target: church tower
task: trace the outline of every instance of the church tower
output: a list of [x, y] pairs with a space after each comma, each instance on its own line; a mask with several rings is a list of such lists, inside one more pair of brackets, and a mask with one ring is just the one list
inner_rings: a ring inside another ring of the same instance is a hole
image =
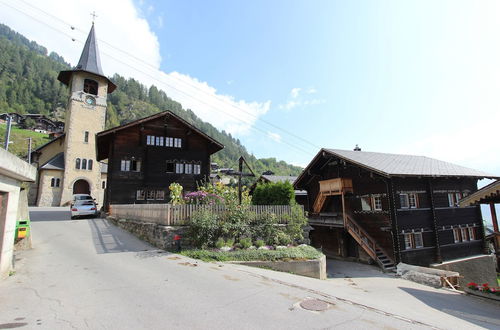
[[69, 98], [66, 113], [65, 123], [64, 154], [64, 174], [62, 180], [60, 206], [72, 200], [72, 195], [80, 193], [90, 194], [102, 204], [104, 188], [101, 178], [101, 165], [96, 159], [95, 134], [105, 129], [107, 101], [107, 95], [115, 90], [116, 85], [104, 75], [101, 66], [94, 25], [93, 23], [85, 44], [78, 65], [72, 70], [59, 72], [58, 80], [69, 87]]

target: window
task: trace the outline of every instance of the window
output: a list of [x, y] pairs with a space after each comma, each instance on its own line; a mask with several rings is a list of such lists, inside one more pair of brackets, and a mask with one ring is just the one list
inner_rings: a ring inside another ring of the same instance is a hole
[[102, 189], [105, 189], [106, 187], [106, 181], [102, 181]]
[[150, 135], [147, 135], [147, 139], [146, 144], [149, 145], [154, 145], [155, 139], [155, 137]]
[[121, 160], [121, 171], [130, 171], [130, 160]]
[[163, 146], [164, 144], [164, 137], [156, 137], [156, 145], [159, 146]]
[[379, 195], [374, 195], [373, 198], [373, 202], [374, 210], [375, 210], [379, 211], [382, 210], [382, 197]]
[[139, 200], [144, 200], [145, 198], [145, 191], [143, 190], [137, 190], [136, 195], [136, 199]]
[[165, 138], [166, 142], [165, 140], [165, 145], [168, 147], [173, 147], [174, 145], [174, 139], [171, 137], [167, 137]]
[[82, 164], [81, 169], [86, 170], [87, 168], [87, 161], [86, 159], [82, 159]]
[[450, 207], [454, 207], [458, 206], [458, 201], [462, 198], [462, 194], [460, 193], [448, 193], [448, 199], [449, 205]]
[[182, 163], [176, 163], [176, 170], [175, 172], [179, 174], [185, 173], [184, 172], [184, 164]]
[[182, 140], [179, 138], [174, 138], [174, 147], [179, 148], [183, 147], [182, 146]]
[[84, 82], [84, 92], [90, 94], [97, 95], [98, 93], [98, 84], [96, 81], [89, 79], [85, 79]]
[[55, 183], [55, 187], [60, 187], [60, 179], [58, 178], [56, 178]]
[[80, 165], [81, 161], [80, 158], [77, 158], [75, 163], [75, 167], [76, 169], [80, 169]]
[[84, 143], [88, 143], [89, 139], [89, 133], [90, 132], [86, 131], [84, 133]]
[[460, 228], [453, 228], [453, 232], [454, 240], [455, 243], [461, 242], [461, 233]]
[[194, 174], [195, 174], [199, 175], [201, 172], [201, 165], [199, 164], [195, 164], [194, 167]]
[[369, 195], [366, 195], [361, 197], [361, 206], [363, 211], [370, 211], [372, 210], [371, 205], [371, 199]]
[[409, 203], [408, 194], [400, 194], [400, 207], [403, 208], [409, 208]]
[[191, 164], [185, 164], [185, 173], [188, 174], [192, 174], [193, 172], [193, 165]]
[[88, 165], [87, 169], [90, 170], [92, 170], [93, 166], [93, 160], [91, 159], [88, 160]]
[[157, 190], [156, 193], [156, 200], [164, 200], [165, 198], [165, 191], [161, 190]]
[[424, 247], [423, 241], [423, 237], [421, 232], [417, 232], [415, 233], [405, 233], [404, 236], [405, 245], [405, 249], [411, 249], [420, 248]]
[[146, 194], [146, 199], [149, 200], [154, 200], [155, 198], [155, 190], [148, 190]]
[[169, 173], [174, 173], [174, 168], [175, 164], [173, 162], [169, 161], [167, 161], [166, 166], [166, 172]]
[[139, 160], [134, 160], [130, 161], [130, 169], [131, 171], [140, 172], [141, 168], [141, 161]]
[[461, 228], [462, 240], [463, 242], [468, 241], [469, 241], [468, 228]]
[[52, 178], [51, 181], [51, 186], [50, 184], [51, 187], [55, 187], [55, 178]]
[[416, 193], [401, 193], [400, 196], [400, 208], [404, 209], [413, 208], [417, 208], [418, 206], [418, 197]]
[[474, 240], [476, 240], [475, 229], [474, 227], [468, 227], [468, 231], [469, 237], [471, 241]]

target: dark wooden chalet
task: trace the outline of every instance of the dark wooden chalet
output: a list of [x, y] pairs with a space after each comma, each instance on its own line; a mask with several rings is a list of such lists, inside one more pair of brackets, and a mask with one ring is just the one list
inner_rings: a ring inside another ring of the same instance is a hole
[[169, 202], [169, 185], [175, 182], [181, 184], [185, 193], [196, 190], [197, 184], [209, 179], [210, 171], [210, 155], [224, 148], [224, 146], [168, 110], [133, 122], [98, 133], [96, 137], [97, 159], [101, 160], [108, 159], [108, 168], [105, 204], [164, 203]]
[[458, 200], [476, 191], [478, 179], [495, 177], [486, 173], [426, 157], [357, 151], [322, 149], [295, 181], [295, 189], [307, 190], [309, 198], [309, 222], [314, 229], [310, 234], [313, 246], [322, 247], [326, 254], [376, 261], [381, 267], [389, 269], [399, 262], [425, 266], [433, 263], [485, 253], [483, 222], [480, 209], [477, 205], [458, 208]]

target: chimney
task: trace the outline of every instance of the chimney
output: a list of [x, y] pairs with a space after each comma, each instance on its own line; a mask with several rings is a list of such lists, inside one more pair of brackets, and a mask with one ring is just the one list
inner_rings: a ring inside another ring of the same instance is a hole
[[355, 147], [353, 150], [356, 151], [361, 151], [361, 149], [358, 145], [357, 143]]

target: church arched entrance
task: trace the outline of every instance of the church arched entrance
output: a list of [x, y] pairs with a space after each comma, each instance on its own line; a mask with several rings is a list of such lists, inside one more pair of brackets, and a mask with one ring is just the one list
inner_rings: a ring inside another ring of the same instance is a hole
[[76, 180], [73, 186], [73, 194], [90, 194], [90, 188], [89, 184], [86, 180], [82, 179]]

